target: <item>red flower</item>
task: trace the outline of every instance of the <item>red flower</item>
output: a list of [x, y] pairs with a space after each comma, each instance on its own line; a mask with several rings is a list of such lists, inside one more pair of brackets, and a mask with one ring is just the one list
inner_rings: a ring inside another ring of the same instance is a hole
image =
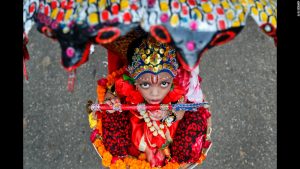
[[211, 141], [207, 140], [205, 140], [203, 147], [206, 148], [207, 148], [211, 145]]
[[140, 93], [141, 92], [136, 91], [134, 85], [130, 84], [130, 82], [121, 78], [115, 82], [115, 84], [116, 92], [120, 95], [118, 96], [124, 97], [125, 95], [126, 99], [126, 103], [127, 102], [135, 104], [143, 103], [144, 99]]
[[187, 128], [188, 131], [193, 130], [191, 131], [196, 131], [198, 126], [197, 125], [196, 123], [191, 123], [193, 124], [190, 124]]
[[121, 158], [114, 156], [111, 161], [112, 165], [113, 164], [119, 159]]
[[106, 83], [109, 81], [105, 78], [103, 78], [97, 81], [98, 86], [99, 85], [102, 86], [106, 86]]
[[211, 116], [210, 112], [206, 109], [202, 107], [201, 108], [200, 106], [199, 111], [201, 118], [206, 120], [207, 119]]
[[127, 91], [128, 95], [126, 99], [127, 102], [134, 104], [138, 104], [143, 102], [144, 100], [144, 99], [140, 92], [139, 92], [135, 90], [129, 92], [128, 93]]
[[100, 130], [97, 129], [93, 130], [93, 131], [90, 136], [90, 141], [93, 143], [95, 141], [96, 137], [99, 133], [99, 131]]
[[186, 143], [187, 142], [191, 142], [192, 140], [192, 138], [186, 135], [185, 138]]
[[193, 131], [188, 130], [191, 137], [192, 135], [192, 137], [196, 136], [197, 133]]
[[116, 80], [115, 85], [116, 92], [121, 96], [126, 96], [128, 95], [128, 91], [132, 91], [134, 88], [134, 86], [129, 83], [130, 82], [124, 80], [123, 78], [118, 78], [120, 79]]

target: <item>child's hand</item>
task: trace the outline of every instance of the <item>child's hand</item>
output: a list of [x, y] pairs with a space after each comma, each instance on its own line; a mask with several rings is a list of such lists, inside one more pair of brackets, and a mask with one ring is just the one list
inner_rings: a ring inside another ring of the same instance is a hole
[[[105, 100], [104, 103], [110, 105], [108, 106], [112, 106], [116, 104], [120, 104], [120, 99], [111, 93], [109, 92], [107, 92], [105, 96]], [[107, 112], [112, 113], [116, 112], [114, 111], [116, 110], [107, 110]]]
[[[176, 120], [181, 120], [183, 118], [185, 111], [181, 110], [182, 111], [177, 111], [176, 114]], [[182, 98], [177, 102], [180, 103], [185, 103], [184, 98]]]
[[181, 120], [183, 118], [185, 111], [181, 110], [182, 111], [177, 111], [176, 114], [176, 120]]
[[145, 150], [146, 156], [149, 163], [150, 161], [150, 166], [152, 167], [159, 166], [163, 166], [164, 160], [165, 160], [165, 156], [162, 150], [155, 149], [151, 149], [147, 146]]
[[159, 110], [155, 110], [153, 111], [149, 111], [149, 115], [151, 119], [156, 121], [160, 120], [164, 118], [168, 115], [168, 112], [166, 111]]

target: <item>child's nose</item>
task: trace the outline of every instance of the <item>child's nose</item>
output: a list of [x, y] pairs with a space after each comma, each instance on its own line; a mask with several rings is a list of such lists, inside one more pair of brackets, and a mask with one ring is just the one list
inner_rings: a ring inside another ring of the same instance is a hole
[[158, 96], [159, 94], [159, 90], [155, 88], [153, 88], [151, 92], [151, 95], [154, 96]]

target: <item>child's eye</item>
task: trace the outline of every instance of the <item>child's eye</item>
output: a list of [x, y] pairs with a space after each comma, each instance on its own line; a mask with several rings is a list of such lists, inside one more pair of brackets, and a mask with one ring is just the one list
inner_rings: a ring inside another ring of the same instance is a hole
[[150, 86], [150, 84], [148, 83], [143, 83], [139, 85], [144, 89], [148, 89]]
[[161, 87], [165, 88], [168, 87], [169, 83], [170, 82], [162, 82], [161, 85]]

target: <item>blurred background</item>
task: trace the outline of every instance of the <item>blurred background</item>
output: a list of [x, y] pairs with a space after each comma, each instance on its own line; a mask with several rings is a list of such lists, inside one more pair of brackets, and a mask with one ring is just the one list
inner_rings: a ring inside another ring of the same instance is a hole
[[[277, 85], [276, 81], [277, 75], [277, 50], [272, 39], [263, 34], [252, 18], [248, 17], [246, 26], [236, 38], [228, 43], [211, 49], [203, 55], [200, 65], [200, 75], [203, 79], [202, 88], [207, 100], [210, 104], [212, 113], [212, 136], [213, 145], [204, 163], [197, 168], [210, 169], [277, 169]], [[94, 149], [89, 139], [91, 130], [89, 127], [88, 118], [85, 108], [87, 100], [96, 100], [96, 85], [99, 78], [106, 76], [107, 63], [106, 58], [106, 50], [100, 46], [95, 46], [95, 52], [89, 57], [89, 61], [77, 69], [75, 88], [73, 93], [67, 91], [67, 83], [68, 75], [61, 65], [60, 60], [61, 53], [59, 44], [41, 34], [33, 27], [29, 34], [29, 42], [27, 46], [30, 54], [30, 59], [26, 64], [29, 77], [29, 81], [23, 80], [23, 161], [24, 169], [97, 169], [102, 168], [100, 158]]]

